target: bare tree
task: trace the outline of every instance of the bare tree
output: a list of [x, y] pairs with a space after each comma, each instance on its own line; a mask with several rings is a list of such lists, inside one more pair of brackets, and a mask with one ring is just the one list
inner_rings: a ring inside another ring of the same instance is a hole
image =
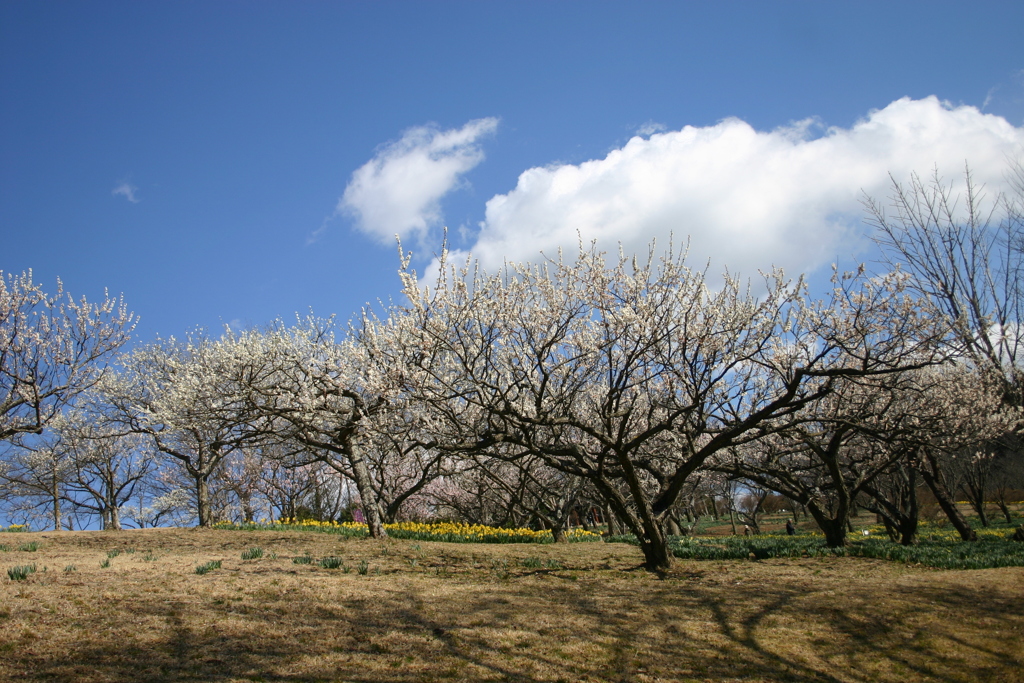
[[955, 194], [951, 186], [944, 183], [937, 169], [928, 183], [913, 174], [907, 187], [892, 178], [892, 191], [888, 207], [873, 199], [864, 198], [871, 222], [877, 229], [875, 237], [889, 266], [911, 274], [910, 287], [931, 301], [949, 319], [959, 349], [980, 369], [992, 371], [1003, 380], [1004, 400], [1014, 406], [1022, 405], [1024, 382], [1024, 300], [1022, 296], [1024, 257], [1024, 168], [1019, 161], [1009, 168], [1011, 193], [998, 195], [987, 205], [982, 188], [974, 184], [969, 167], [965, 169], [963, 194]]

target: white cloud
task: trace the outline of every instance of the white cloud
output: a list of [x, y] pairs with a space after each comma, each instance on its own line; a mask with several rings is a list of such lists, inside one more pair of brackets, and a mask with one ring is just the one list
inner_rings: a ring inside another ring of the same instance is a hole
[[506, 260], [536, 260], [539, 250], [553, 256], [560, 246], [573, 251], [580, 237], [612, 252], [620, 242], [627, 251], [645, 253], [653, 237], [664, 245], [672, 234], [677, 245], [690, 239], [690, 263], [712, 262], [748, 276], [774, 265], [793, 273], [809, 272], [864, 245], [862, 191], [881, 200], [889, 195], [889, 174], [904, 182], [914, 171], [927, 178], [935, 167], [951, 183], [961, 178], [966, 161], [990, 198], [1003, 187], [1007, 157], [1019, 156], [1024, 148], [1024, 130], [969, 106], [953, 107], [932, 97], [921, 100], [900, 99], [847, 128], [823, 128], [821, 122], [811, 118], [770, 132], [757, 131], [741, 120], [729, 119], [708, 127], [695, 127], [634, 138], [602, 159], [525, 170], [512, 191], [490, 198], [472, 252], [486, 269], [496, 269]]
[[405, 132], [401, 139], [383, 146], [374, 158], [355, 171], [338, 205], [338, 210], [354, 216], [359, 229], [383, 242], [393, 239], [396, 234], [421, 239], [441, 221], [440, 200], [459, 185], [461, 176], [481, 162], [484, 156], [478, 144], [480, 138], [496, 129], [499, 120], [493, 118], [472, 120], [459, 129], [442, 131], [432, 126], [415, 127]]
[[137, 203], [140, 201], [136, 195], [138, 188], [127, 181], [122, 181], [113, 189], [112, 194], [114, 196], [123, 195], [130, 203]]

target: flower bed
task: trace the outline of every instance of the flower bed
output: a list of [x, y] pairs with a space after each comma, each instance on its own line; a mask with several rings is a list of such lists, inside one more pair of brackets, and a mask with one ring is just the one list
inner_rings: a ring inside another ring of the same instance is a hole
[[[384, 525], [389, 536], [393, 538], [414, 540], [465, 543], [553, 543], [551, 531], [540, 531], [524, 528], [505, 528], [447, 522], [438, 523], [400, 522]], [[262, 523], [250, 523], [238, 524], [223, 522], [215, 524], [215, 528], [245, 530], [297, 530], [330, 533], [351, 537], [366, 537], [368, 532], [366, 523], [350, 522], [320, 522], [313, 520], [294, 520], [284, 519]], [[566, 535], [568, 542], [589, 542], [602, 540], [600, 534], [579, 529], [567, 531]]]

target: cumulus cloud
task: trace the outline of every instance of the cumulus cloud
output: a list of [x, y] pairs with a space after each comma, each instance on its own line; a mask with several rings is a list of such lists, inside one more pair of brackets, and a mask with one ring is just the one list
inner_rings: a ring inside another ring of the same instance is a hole
[[138, 188], [126, 181], [121, 181], [112, 191], [112, 195], [116, 196], [120, 195], [125, 197], [130, 203], [137, 203], [140, 201], [136, 195]]
[[849, 128], [827, 128], [813, 118], [771, 131], [758, 131], [740, 119], [728, 119], [714, 125], [635, 137], [602, 159], [524, 170], [514, 190], [490, 198], [471, 253], [488, 269], [498, 268], [505, 260], [537, 260], [539, 250], [553, 256], [559, 247], [573, 251], [580, 237], [613, 251], [620, 242], [627, 251], [645, 253], [653, 237], [665, 245], [672, 234], [677, 245], [689, 239], [691, 264], [711, 263], [747, 275], [778, 265], [790, 272], [809, 272], [863, 246], [863, 192], [882, 200], [889, 195], [890, 176], [905, 182], [914, 171], [928, 177], [936, 167], [945, 179], [955, 184], [962, 176], [966, 161], [990, 198], [1003, 188], [1007, 159], [1019, 156], [1024, 148], [1024, 130], [969, 106], [953, 107], [932, 97], [921, 100], [901, 99], [868, 115]]
[[383, 146], [371, 160], [355, 171], [338, 204], [338, 211], [354, 216], [358, 229], [384, 242], [392, 240], [396, 234], [421, 239], [441, 221], [440, 200], [459, 186], [462, 176], [482, 161], [484, 156], [478, 143], [481, 138], [495, 130], [498, 123], [496, 117], [472, 120], [460, 128], [442, 131], [432, 126], [415, 127], [405, 132], [401, 139]]

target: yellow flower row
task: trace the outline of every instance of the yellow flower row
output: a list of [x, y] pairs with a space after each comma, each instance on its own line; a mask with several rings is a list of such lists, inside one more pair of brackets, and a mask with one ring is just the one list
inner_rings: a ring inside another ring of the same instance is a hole
[[[487, 536], [495, 536], [513, 538], [545, 538], [550, 536], [550, 531], [525, 528], [505, 528], [449, 522], [435, 523], [424, 523], [407, 521], [383, 525], [387, 531], [398, 531], [436, 535], [440, 536], [449, 534], [466, 538], [477, 538]], [[313, 528], [337, 528], [366, 530], [367, 524], [358, 522], [347, 522], [321, 521], [306, 519], [301, 520], [288, 518], [282, 518], [270, 523]], [[600, 537], [600, 534], [580, 529], [572, 529], [565, 534], [571, 538]]]

